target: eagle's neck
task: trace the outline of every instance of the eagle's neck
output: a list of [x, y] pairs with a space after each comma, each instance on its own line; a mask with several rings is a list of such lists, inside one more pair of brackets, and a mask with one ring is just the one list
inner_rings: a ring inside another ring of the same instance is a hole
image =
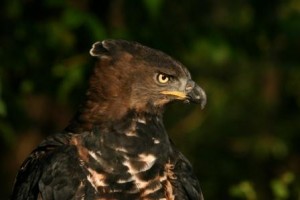
[[163, 107], [159, 107], [148, 104], [143, 105], [143, 107], [137, 109], [133, 109], [129, 107], [125, 100], [117, 99], [108, 101], [106, 100], [99, 101], [87, 100], [77, 112], [69, 124], [65, 129], [65, 131], [70, 132], [77, 134], [88, 131], [88, 132], [92, 131], [96, 127], [101, 127], [106, 129], [115, 126], [126, 123], [138, 121], [149, 121], [146, 123], [162, 123]]
[[[126, 149], [126, 152], [138, 154], [143, 153], [159, 154], [162, 149], [162, 145], [169, 146], [169, 138], [164, 126], [162, 116], [162, 112], [148, 113], [150, 112], [138, 112], [134, 110], [130, 110], [126, 115], [119, 119], [111, 120], [100, 120], [103, 118], [89, 117], [81, 119], [84, 116], [77, 115], [65, 130], [72, 133], [78, 134], [82, 141], [87, 144], [86, 147], [91, 147], [91, 149], [96, 151], [104, 145], [112, 146], [116, 149]], [[145, 149], [150, 151], [144, 153]], [[135, 152], [130, 152], [133, 148]]]
[[126, 152], [130, 153], [134, 153], [135, 155], [143, 153], [152, 154], [161, 153], [159, 152], [155, 152], [157, 147], [161, 147], [162, 144], [167, 145], [169, 144], [169, 139], [164, 127], [162, 119], [162, 116], [159, 116], [147, 113], [141, 113], [131, 112], [121, 119], [117, 121], [113, 121], [103, 124], [94, 126], [89, 137], [99, 141], [101, 146], [104, 144], [109, 146], [113, 146], [117, 149], [125, 149]]

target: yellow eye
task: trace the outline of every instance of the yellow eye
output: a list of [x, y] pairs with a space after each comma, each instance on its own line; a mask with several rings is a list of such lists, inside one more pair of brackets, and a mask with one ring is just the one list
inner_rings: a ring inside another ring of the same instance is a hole
[[157, 75], [157, 81], [162, 84], [163, 84], [167, 83], [170, 79], [168, 75], [162, 74], [161, 73]]

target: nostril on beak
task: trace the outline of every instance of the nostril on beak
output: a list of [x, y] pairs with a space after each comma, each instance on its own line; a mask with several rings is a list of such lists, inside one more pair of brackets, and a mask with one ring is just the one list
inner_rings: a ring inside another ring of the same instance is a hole
[[194, 87], [195, 86], [195, 82], [191, 80], [188, 80], [187, 84], [186, 85], [186, 89], [185, 87], [186, 92], [190, 92]]
[[187, 88], [186, 86], [186, 91], [190, 91], [194, 88], [190, 86], [189, 86]]

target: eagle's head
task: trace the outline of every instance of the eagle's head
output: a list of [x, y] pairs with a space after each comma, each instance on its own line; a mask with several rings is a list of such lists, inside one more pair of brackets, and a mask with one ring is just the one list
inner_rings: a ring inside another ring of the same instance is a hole
[[93, 75], [91, 76], [89, 89], [87, 95], [88, 102], [86, 106], [90, 108], [89, 112], [93, 111], [101, 113], [107, 118], [120, 118], [130, 110], [134, 110], [138, 112], [159, 112], [166, 104], [175, 100], [190, 102], [200, 103], [202, 108], [206, 105], [206, 94], [191, 78], [189, 71], [179, 62], [162, 52], [157, 50], [152, 49], [135, 42], [130, 42], [122, 40], [106, 40], [94, 43], [89, 53], [98, 59]]

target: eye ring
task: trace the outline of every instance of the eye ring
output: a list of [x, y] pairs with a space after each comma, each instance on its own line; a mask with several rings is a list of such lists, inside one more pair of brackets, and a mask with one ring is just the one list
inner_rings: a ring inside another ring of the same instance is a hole
[[157, 81], [162, 84], [167, 84], [165, 83], [169, 82], [170, 78], [168, 75], [161, 73], [160, 72], [157, 76]]

